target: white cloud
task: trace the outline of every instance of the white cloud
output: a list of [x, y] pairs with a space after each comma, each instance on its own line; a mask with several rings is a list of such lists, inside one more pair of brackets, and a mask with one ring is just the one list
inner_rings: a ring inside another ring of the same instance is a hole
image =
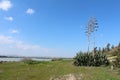
[[13, 17], [9, 16], [11, 17], [5, 17], [5, 19], [9, 21], [13, 21]]
[[12, 37], [10, 36], [6, 36], [0, 35], [0, 44], [10, 44], [14, 43], [14, 41]]
[[13, 55], [28, 56], [50, 56], [55, 54], [57, 52], [55, 51], [57, 50], [53, 49], [42, 47], [39, 45], [37, 45], [27, 44], [22, 41], [18, 40], [15, 39], [11, 36], [0, 35], [0, 52], [3, 52], [0, 54], [7, 55]]
[[19, 33], [19, 31], [15, 29], [14, 29], [10, 31], [10, 33], [17, 34]]
[[33, 9], [29, 8], [26, 10], [26, 13], [31, 15], [35, 13], [35, 11]]
[[0, 3], [0, 9], [5, 10], [3, 11], [8, 11], [12, 6], [11, 2], [9, 1], [11, 0], [1, 0]]

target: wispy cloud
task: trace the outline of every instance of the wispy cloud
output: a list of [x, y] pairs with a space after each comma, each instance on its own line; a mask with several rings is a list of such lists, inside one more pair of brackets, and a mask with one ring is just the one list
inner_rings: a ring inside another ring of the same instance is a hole
[[11, 0], [1, 0], [0, 3], [0, 9], [5, 10], [3, 11], [8, 11], [12, 6], [11, 2], [9, 1]]
[[[11, 36], [0, 35], [0, 49], [1, 47], [0, 52], [2, 52], [3, 56], [5, 54], [9, 54], [9, 55], [13, 54], [27, 56], [39, 56], [37, 55], [42, 56], [53, 55], [53, 52], [54, 54], [56, 50], [54, 49], [53, 49], [42, 47], [39, 45], [26, 44], [25, 42], [18, 40], [17, 40]], [[3, 48], [2, 44], [3, 46], [4, 44], [4, 49], [1, 48]]]
[[33, 8], [28, 8], [26, 11], [26, 13], [31, 15], [35, 13], [35, 10], [31, 9]]
[[15, 42], [13, 38], [10, 36], [8, 36], [0, 35], [0, 44], [13, 44]]
[[5, 17], [5, 19], [9, 21], [13, 21], [14, 20], [13, 17], [9, 16], [10, 17]]
[[19, 33], [19, 31], [15, 29], [14, 29], [10, 31], [10, 33], [17, 34]]

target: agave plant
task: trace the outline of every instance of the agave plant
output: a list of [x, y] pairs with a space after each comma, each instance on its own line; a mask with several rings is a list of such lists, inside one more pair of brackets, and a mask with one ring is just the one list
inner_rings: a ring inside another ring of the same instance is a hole
[[89, 54], [81, 52], [79, 54], [78, 52], [74, 59], [74, 65], [79, 66], [98, 66], [105, 65], [109, 65], [109, 61], [107, 59], [106, 55], [98, 52], [98, 54], [97, 52], [94, 56], [91, 54]]

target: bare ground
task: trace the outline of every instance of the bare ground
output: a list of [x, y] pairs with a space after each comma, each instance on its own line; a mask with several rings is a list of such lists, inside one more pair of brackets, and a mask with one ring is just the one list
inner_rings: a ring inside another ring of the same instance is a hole
[[81, 74], [77, 75], [73, 74], [70, 74], [62, 76], [56, 78], [52, 78], [49, 80], [83, 80], [83, 75]]

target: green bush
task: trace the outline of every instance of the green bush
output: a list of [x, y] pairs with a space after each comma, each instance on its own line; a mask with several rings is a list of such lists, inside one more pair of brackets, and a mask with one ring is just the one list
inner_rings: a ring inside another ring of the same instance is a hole
[[101, 53], [97, 53], [93, 56], [91, 53], [89, 54], [81, 52], [77, 54], [74, 59], [74, 65], [79, 66], [98, 66], [105, 65], [109, 65], [109, 61], [107, 59], [106, 55]]

